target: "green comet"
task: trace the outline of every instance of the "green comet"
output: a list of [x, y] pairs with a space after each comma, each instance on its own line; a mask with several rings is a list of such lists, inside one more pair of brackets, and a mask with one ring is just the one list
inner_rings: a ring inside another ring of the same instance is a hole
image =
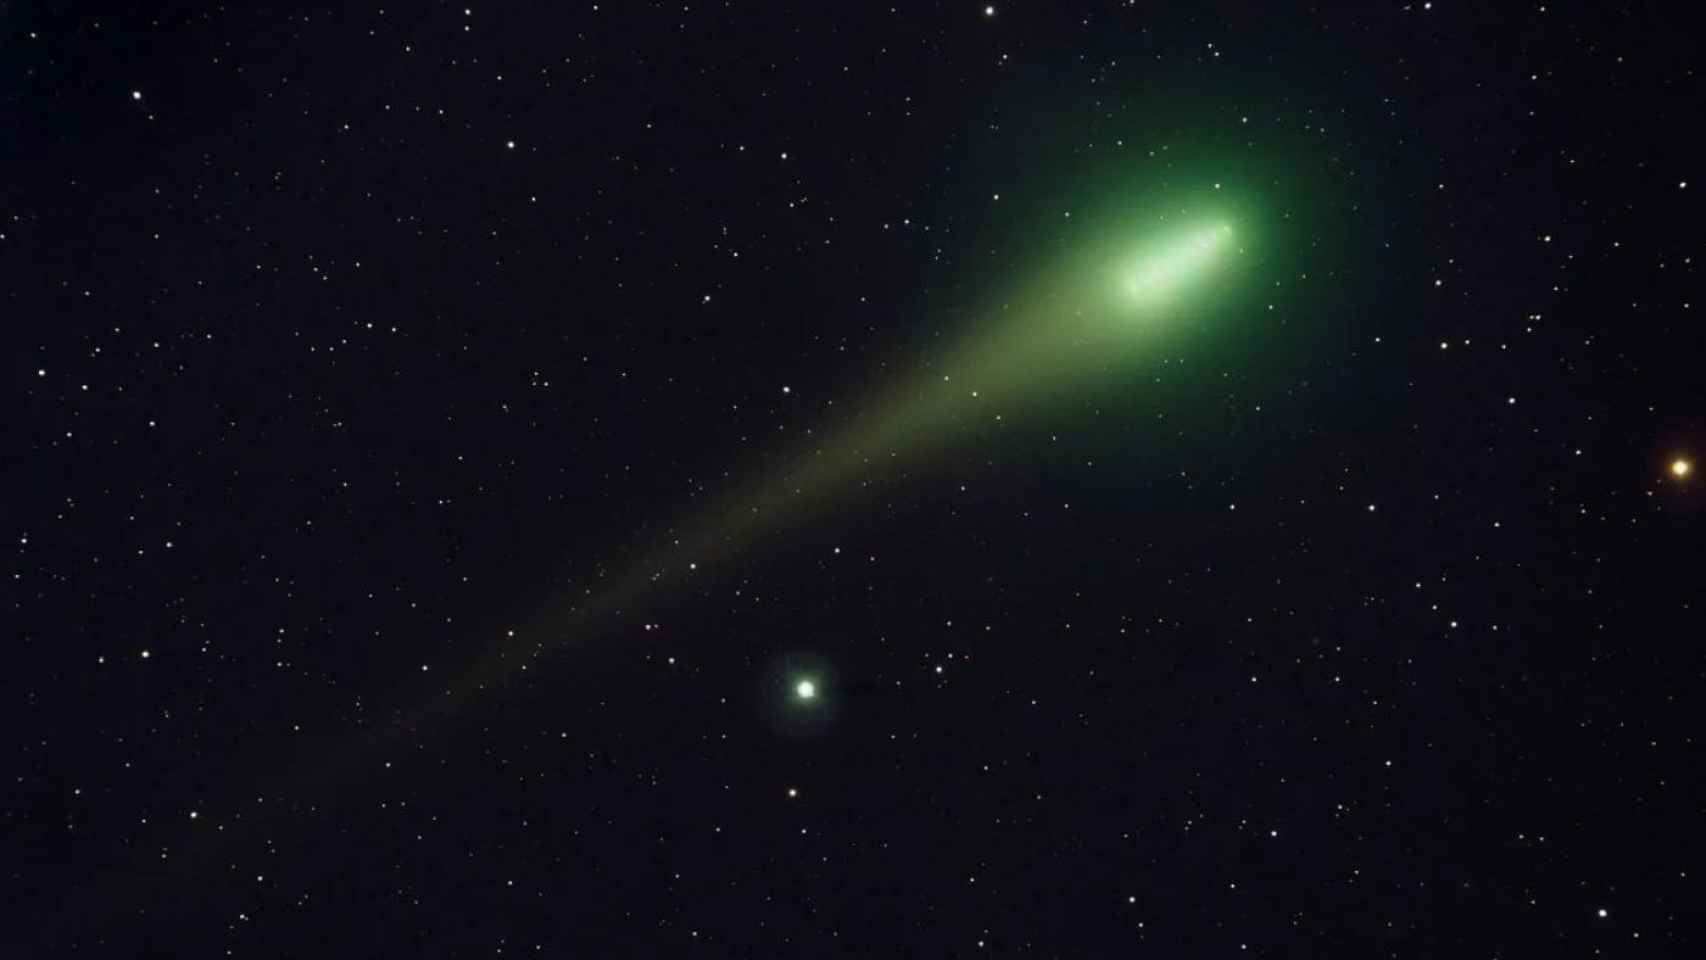
[[[584, 631], [623, 631], [640, 605], [656, 605], [663, 590], [715, 572], [768, 533], [797, 528], [831, 504], [848, 504], [851, 495], [925, 457], [992, 428], [1098, 376], [1117, 374], [1155, 347], [1157, 336], [1179, 336], [1182, 324], [1153, 322], [1191, 319], [1226, 298], [1231, 265], [1245, 252], [1227, 207], [1192, 210], [1173, 207], [1100, 229], [1075, 224], [1056, 246], [1062, 253], [984, 311], [982, 320], [862, 403], [829, 407], [811, 442], [780, 464], [768, 465], [750, 486], [730, 490], [680, 524], [664, 528], [653, 549], [639, 551], [627, 571], [574, 590], [560, 590], [501, 635], [451, 685], [428, 687], [387, 713], [393, 721], [369, 729], [325, 761], [323, 776], [331, 781], [365, 766], [367, 756], [405, 736], [420, 737], [432, 722], [446, 720], [472, 699], [497, 690], [553, 652], [571, 650]], [[813, 705], [785, 723], [828, 722], [837, 703], [818, 675], [799, 672], [783, 685], [793, 703]], [[566, 571], [550, 581], [559, 584], [572, 579]]]

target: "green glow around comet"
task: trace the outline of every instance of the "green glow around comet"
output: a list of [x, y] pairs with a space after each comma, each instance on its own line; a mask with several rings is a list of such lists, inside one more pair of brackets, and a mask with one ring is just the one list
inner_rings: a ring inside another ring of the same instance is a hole
[[[326, 778], [338, 779], [333, 768], [364, 765], [366, 756], [401, 736], [422, 736], [431, 721], [446, 719], [468, 702], [522, 675], [550, 653], [569, 650], [588, 632], [620, 631], [640, 605], [660, 603], [663, 589], [728, 568], [762, 535], [801, 525], [829, 505], [853, 505], [852, 494], [921, 458], [1003, 423], [1095, 377], [1118, 373], [1156, 348], [1156, 338], [1178, 334], [1178, 323], [1225, 296], [1224, 284], [1243, 249], [1228, 212], [1173, 209], [1137, 220], [1112, 223], [1102, 228], [1073, 226], [1074, 233], [1059, 240], [1060, 255], [986, 310], [985, 317], [915, 370], [862, 402], [825, 408], [827, 424], [813, 431], [815, 439], [746, 487], [732, 490], [663, 535], [655, 548], [638, 554], [627, 571], [586, 586], [559, 591], [501, 637], [449, 687], [436, 687], [391, 711], [393, 722], [372, 728], [327, 762]], [[813, 705], [802, 714], [826, 723], [834, 705], [819, 673], [799, 672], [782, 684], [794, 706]], [[851, 409], [841, 420], [829, 413]]]

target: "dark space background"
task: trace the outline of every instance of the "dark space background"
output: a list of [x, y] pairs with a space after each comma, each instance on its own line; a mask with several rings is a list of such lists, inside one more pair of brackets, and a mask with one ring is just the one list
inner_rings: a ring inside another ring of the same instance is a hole
[[[1674, 3], [1471, 4], [636, 3], [0, 4], [0, 328], [6, 337], [4, 779], [0, 836], [6, 956], [1687, 956], [1699, 951], [1702, 478], [1671, 476], [1671, 462], [1706, 455], [1700, 286], [1703, 94], [1697, 43]], [[530, 669], [418, 728], [400, 718], [457, 684], [529, 612], [632, 580], [646, 552], [713, 501], [786, 462], [833, 402], [854, 407], [937, 338], [976, 327], [993, 294], [1074, 243], [1066, 217], [1131, 184], [1180, 193], [1225, 180], [1263, 212], [1257, 295], [1230, 334], [1179, 337], [1133, 377], [836, 498], [837, 507], [607, 613], [545, 631]], [[819, 672], [824, 713], [802, 717], [783, 689], [799, 663]]]

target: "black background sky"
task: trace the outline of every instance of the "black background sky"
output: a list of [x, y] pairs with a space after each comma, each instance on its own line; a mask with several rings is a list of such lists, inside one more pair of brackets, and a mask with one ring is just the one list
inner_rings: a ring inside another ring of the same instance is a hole
[[[905, 4], [111, 5], [0, 2], [0, 321], [5, 334], [6, 776], [0, 803], [9, 956], [1683, 956], [1697, 950], [1702, 483], [1667, 471], [1706, 452], [1699, 290], [1702, 92], [1696, 41], [1671, 4]], [[827, 511], [593, 612], [604, 593], [646, 581], [650, 550], [821, 438], [829, 405], [852, 410], [1081, 239], [1072, 223], [1129, 188], [1185, 198], [1223, 180], [1260, 214], [1248, 271], [1261, 288], [1217, 329], [1173, 337], [1117, 384], [1094, 383], [1007, 429], [959, 437], [930, 465], [876, 468]], [[469, 694], [481, 659], [522, 648], [530, 666]], [[808, 663], [826, 695], [803, 710], [785, 692]]]

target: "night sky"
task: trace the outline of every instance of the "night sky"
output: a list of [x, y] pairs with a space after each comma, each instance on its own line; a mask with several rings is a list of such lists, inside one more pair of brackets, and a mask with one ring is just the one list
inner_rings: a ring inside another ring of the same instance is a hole
[[1706, 482], [1700, 129], [1706, 106], [1696, 40], [1666, 3], [1157, 4], [1139, 3], [579, 3], [124, 5], [0, 2], [0, 325], [4, 333], [5, 760], [0, 819], [7, 957], [809, 957], [1682, 957], [1700, 949]]

